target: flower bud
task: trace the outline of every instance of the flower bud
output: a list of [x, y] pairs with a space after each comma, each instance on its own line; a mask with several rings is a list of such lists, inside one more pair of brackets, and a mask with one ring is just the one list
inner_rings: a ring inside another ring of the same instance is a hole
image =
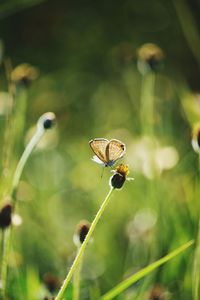
[[128, 171], [128, 166], [126, 165], [121, 164], [114, 170], [114, 174], [110, 179], [110, 184], [113, 188], [118, 189], [122, 188], [123, 185], [126, 180], [129, 170]]
[[77, 226], [76, 231], [73, 238], [75, 245], [78, 247], [83, 243], [87, 235], [90, 228], [90, 223], [86, 220], [82, 220]]
[[21, 64], [15, 68], [14, 69], [11, 73], [11, 80], [15, 85], [23, 87], [28, 87], [38, 76], [38, 70], [34, 67], [28, 64], [24, 63], [22, 64]]
[[161, 48], [156, 45], [151, 43], [147, 43], [140, 47], [138, 51], [138, 68], [140, 72], [144, 75], [146, 73], [150, 71], [158, 71], [162, 65], [163, 60], [164, 58], [164, 54]]
[[48, 112], [44, 114], [39, 118], [39, 119], [37, 123], [38, 128], [41, 129], [41, 128], [45, 130], [50, 129], [53, 127], [54, 127], [56, 118], [55, 114], [52, 112]]
[[168, 299], [169, 293], [168, 291], [163, 288], [159, 286], [155, 286], [155, 288], [154, 286], [150, 292], [149, 296], [149, 300], [164, 300]]
[[1, 209], [0, 214], [0, 228], [3, 229], [7, 228], [9, 225], [10, 227], [11, 221], [12, 208], [11, 204], [7, 204]]
[[47, 273], [45, 274], [43, 279], [46, 286], [50, 293], [53, 293], [59, 288], [60, 284], [60, 280], [54, 275], [50, 273]]

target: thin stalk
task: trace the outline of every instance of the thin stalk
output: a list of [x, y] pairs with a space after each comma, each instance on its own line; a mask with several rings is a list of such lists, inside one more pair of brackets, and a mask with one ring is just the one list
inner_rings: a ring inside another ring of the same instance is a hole
[[101, 297], [101, 300], [110, 300], [118, 296], [119, 295], [136, 282], [156, 269], [163, 264], [169, 261], [176, 256], [191, 246], [194, 242], [195, 241], [191, 240], [168, 254], [160, 259], [150, 264], [136, 273], [132, 275], [123, 281], [113, 288], [108, 292]]
[[114, 189], [112, 186], [105, 199], [91, 224], [90, 228], [86, 237], [80, 248], [70, 269], [55, 299], [56, 300], [61, 300], [71, 278], [77, 268], [82, 257], [84, 253], [86, 247], [94, 231], [96, 226], [104, 211], [109, 201], [111, 195]]
[[13, 200], [15, 204], [16, 201], [16, 192], [19, 182], [22, 172], [27, 161], [31, 153], [40, 140], [44, 133], [45, 132], [43, 128], [38, 128], [38, 129], [26, 147], [19, 161], [14, 174], [13, 179], [11, 193], [11, 197]]
[[153, 134], [154, 116], [154, 100], [155, 80], [155, 75], [152, 71], [148, 73], [144, 74], [142, 79], [141, 96], [141, 116], [140, 114], [141, 119], [141, 123], [142, 133], [144, 134], [151, 135]]
[[[75, 300], [79, 300], [80, 294], [80, 277], [82, 266], [82, 259], [81, 259], [77, 267], [77, 268], [74, 273], [73, 278], [73, 295], [72, 299]], [[79, 247], [78, 250], [79, 252]]]
[[27, 102], [27, 90], [24, 88], [16, 92], [15, 98], [14, 113], [14, 118], [13, 122], [14, 128], [14, 144], [18, 151], [17, 152], [19, 151], [21, 143], [21, 140], [24, 135], [25, 122], [26, 118]]
[[[193, 275], [193, 299], [195, 300], [199, 300], [200, 294], [200, 217], [199, 215], [198, 229], [196, 245], [196, 248], [194, 258]], [[199, 153], [198, 162], [199, 167], [198, 172], [198, 182], [197, 193], [197, 197], [199, 196], [199, 192], [200, 174], [200, 155]]]
[[2, 252], [1, 273], [1, 287], [0, 291], [1, 297], [0, 299], [4, 299], [5, 295], [6, 284], [7, 276], [7, 270], [9, 251], [10, 244], [11, 228], [9, 228], [4, 230], [3, 229], [2, 242]]
[[[36, 132], [33, 136], [29, 143], [26, 147], [19, 161], [14, 174], [12, 184], [11, 191], [10, 195], [13, 202], [13, 211], [14, 211], [16, 203], [16, 193], [22, 172], [27, 161], [30, 155], [34, 148], [40, 140], [45, 131], [43, 128], [38, 128]], [[7, 279], [8, 263], [8, 259], [11, 240], [11, 235], [12, 229], [10, 226], [9, 228], [4, 230], [3, 241], [2, 239], [3, 247], [2, 259], [1, 268], [1, 283], [2, 287], [1, 292], [3, 298], [5, 295]]]

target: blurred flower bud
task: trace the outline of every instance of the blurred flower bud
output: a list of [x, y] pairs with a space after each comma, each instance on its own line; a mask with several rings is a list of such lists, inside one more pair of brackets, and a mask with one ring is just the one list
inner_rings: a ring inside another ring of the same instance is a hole
[[60, 284], [60, 280], [54, 275], [50, 273], [46, 273], [43, 278], [44, 283], [49, 291], [50, 293], [54, 293], [58, 288], [59, 290]]
[[165, 300], [169, 299], [169, 292], [163, 288], [159, 286], [155, 286], [155, 288], [154, 286], [150, 292], [149, 296], [149, 300]]
[[146, 43], [148, 44], [145, 44], [138, 49], [138, 69], [144, 76], [144, 74], [149, 72], [150, 71], [158, 71], [162, 65], [164, 57], [164, 54], [161, 48], [160, 49], [157, 45], [150, 43]]
[[122, 188], [123, 185], [125, 181], [128, 174], [129, 170], [127, 165], [120, 164], [114, 171], [114, 175], [110, 178], [110, 185], [114, 188], [118, 189]]
[[39, 118], [39, 119], [37, 123], [38, 130], [39, 129], [45, 129], [43, 130], [52, 129], [50, 128], [54, 127], [56, 118], [55, 114], [52, 112], [48, 112], [44, 114]]
[[7, 204], [5, 205], [4, 205], [0, 212], [0, 228], [3, 229], [7, 228], [9, 225], [10, 227], [11, 221], [12, 208], [11, 204]]
[[84, 241], [87, 235], [90, 228], [90, 223], [86, 220], [82, 220], [77, 226], [76, 231], [73, 238], [74, 242], [77, 247], [81, 247], [80, 246]]
[[11, 73], [11, 80], [16, 86], [23, 87], [27, 87], [38, 77], [39, 73], [38, 69], [28, 64], [24, 63], [22, 64], [21, 64], [15, 68], [13, 70]]
[[192, 146], [195, 152], [199, 154], [200, 154], [200, 122], [199, 122], [195, 124], [193, 128], [192, 135]]

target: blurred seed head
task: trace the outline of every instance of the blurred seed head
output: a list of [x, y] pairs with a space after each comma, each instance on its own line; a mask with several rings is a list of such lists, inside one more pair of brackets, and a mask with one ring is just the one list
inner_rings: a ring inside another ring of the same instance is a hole
[[147, 299], [152, 300], [165, 300], [169, 299], [169, 292], [165, 289], [164, 288], [159, 286], [154, 286], [156, 287], [153, 287], [149, 294], [149, 298]]
[[129, 170], [127, 165], [120, 164], [114, 171], [114, 175], [110, 178], [110, 186], [116, 189], [118, 189], [122, 188], [123, 185], [126, 180], [127, 176], [129, 172]]
[[200, 154], [200, 122], [196, 123], [193, 127], [192, 134], [192, 146], [195, 152], [199, 154]]
[[56, 122], [56, 117], [54, 113], [52, 112], [46, 112], [48, 113], [44, 113], [39, 119], [37, 123], [38, 130], [39, 129], [46, 130], [50, 129], [54, 127]]
[[21, 64], [15, 68], [13, 70], [11, 73], [11, 80], [16, 86], [21, 87], [29, 87], [32, 82], [38, 77], [39, 73], [38, 69], [34, 67], [29, 64], [25, 63]]
[[43, 280], [45, 285], [49, 291], [50, 293], [54, 293], [58, 288], [59, 290], [60, 284], [60, 279], [59, 281], [58, 277], [51, 273], [48, 273], [44, 274]]
[[138, 69], [143, 75], [149, 72], [149, 71], [153, 71], [153, 72], [157, 71], [161, 68], [164, 58], [164, 53], [161, 48], [156, 45], [152, 43], [147, 43], [145, 44], [139, 48], [137, 53], [138, 55]]
[[0, 228], [3, 229], [3, 230], [11, 225], [11, 221], [12, 209], [12, 205], [8, 203], [4, 205], [0, 212]]
[[81, 220], [77, 226], [73, 239], [74, 243], [77, 247], [81, 247], [80, 246], [84, 241], [87, 235], [90, 228], [90, 223], [86, 220], [82, 220], [82, 222]]

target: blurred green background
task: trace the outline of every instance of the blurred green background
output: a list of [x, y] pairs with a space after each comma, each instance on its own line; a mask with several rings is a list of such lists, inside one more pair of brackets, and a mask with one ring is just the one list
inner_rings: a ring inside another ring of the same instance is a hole
[[[13, 172], [26, 143], [30, 138], [32, 129], [40, 115], [47, 111], [53, 111], [57, 117], [57, 127], [45, 137], [26, 165], [19, 188], [17, 212], [24, 222], [14, 230], [12, 255], [10, 259], [9, 286], [9, 299], [42, 299], [48, 292], [44, 282], [45, 274], [50, 273], [60, 280], [64, 278], [76, 252], [76, 247], [73, 243], [73, 235], [77, 224], [82, 218], [92, 221], [109, 188], [110, 168], [106, 169], [101, 179], [101, 167], [91, 161], [92, 153], [87, 141], [97, 137], [116, 138], [126, 143], [127, 153], [123, 160], [130, 168], [130, 177], [134, 177], [134, 181], [126, 182], [123, 190], [115, 192], [94, 234], [94, 240], [87, 250], [82, 271], [81, 299], [96, 299], [129, 275], [154, 261], [185, 242], [196, 237], [199, 211], [198, 158], [191, 146], [191, 131], [193, 124], [200, 119], [200, 85], [199, 81], [200, 57], [200, 41], [198, 33], [200, 22], [200, 4], [198, 0], [170, 1], [159, 0], [147, 1], [136, 0], [96, 1], [28, 1], [0, 0], [0, 56], [1, 62], [0, 75], [1, 171], [1, 193], [2, 203], [8, 193]], [[156, 285], [163, 289], [165, 299], [192, 300], [192, 277], [193, 249], [163, 266], [146, 278], [140, 281], [116, 299], [155, 299], [149, 294]], [[9, 71], [22, 63], [28, 63], [39, 69], [39, 77], [26, 89], [21, 87], [15, 94], [15, 103], [25, 96], [28, 107], [16, 121], [25, 123], [24, 129], [19, 133], [15, 125], [10, 136], [5, 134], [9, 107]], [[156, 73], [150, 70], [142, 74], [138, 69], [138, 50], [144, 43], [155, 43], [164, 51], [164, 62]], [[153, 122], [148, 123], [148, 110], [143, 120], [140, 115], [149, 96], [153, 104]], [[151, 127], [151, 132], [144, 132], [145, 122]]]

